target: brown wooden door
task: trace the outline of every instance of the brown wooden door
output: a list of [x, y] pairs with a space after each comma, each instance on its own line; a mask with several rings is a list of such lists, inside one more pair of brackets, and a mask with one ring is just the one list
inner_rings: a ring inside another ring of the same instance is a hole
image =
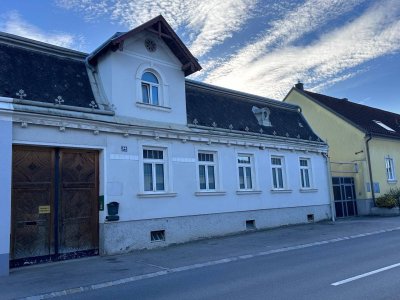
[[70, 253], [87, 250], [98, 249], [98, 205], [97, 201], [98, 197], [98, 153], [94, 151], [70, 150], [60, 150], [60, 179], [61, 183], [60, 192], [60, 218], [59, 222], [60, 226], [59, 230], [60, 234], [59, 253]]
[[13, 149], [12, 229], [11, 240], [11, 267], [45, 261], [63, 259], [98, 254], [98, 151], [93, 151], [16, 146]]
[[54, 149], [36, 149], [25, 147], [13, 147], [12, 178], [13, 185], [12, 194], [12, 220], [11, 243], [11, 259], [18, 259], [28, 257], [36, 257], [54, 254], [53, 225], [54, 216], [53, 212], [54, 186]]

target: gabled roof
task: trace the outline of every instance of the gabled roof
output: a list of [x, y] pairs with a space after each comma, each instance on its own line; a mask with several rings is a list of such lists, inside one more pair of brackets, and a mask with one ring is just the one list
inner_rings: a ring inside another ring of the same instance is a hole
[[[186, 80], [186, 97], [187, 119], [188, 124], [192, 126], [197, 126], [208, 127], [212, 129], [220, 129], [260, 134], [262, 136], [272, 136], [317, 142], [321, 142], [319, 138], [312, 130], [302, 115], [298, 106], [249, 94], [243, 93], [189, 80]], [[268, 108], [270, 112], [269, 119], [272, 126], [266, 126], [260, 125], [253, 111], [253, 106], [260, 108]]]
[[97, 62], [98, 58], [109, 50], [114, 51], [119, 49], [123, 49], [123, 45], [125, 40], [145, 30], [157, 34], [167, 45], [182, 64], [182, 69], [186, 76], [202, 69], [196, 58], [191, 53], [182, 41], [163, 17], [160, 15], [151, 20], [125, 33], [117, 33], [115, 34], [98, 48], [91, 53], [88, 58], [88, 62], [94, 66]]
[[63, 48], [5, 33], [0, 33], [0, 96], [12, 98], [52, 104], [56, 105], [56, 99], [59, 99], [64, 106], [79, 107], [91, 109], [91, 102], [95, 100], [89, 80], [85, 62], [87, 54], [76, 51]]
[[[383, 110], [352, 102], [347, 99], [341, 99], [295, 88], [294, 89], [303, 94], [311, 100], [327, 109], [367, 134], [389, 137], [390, 138], [400, 138], [400, 115], [398, 114]], [[376, 121], [381, 122], [385, 125], [394, 130], [394, 131], [389, 130], [378, 124]]]

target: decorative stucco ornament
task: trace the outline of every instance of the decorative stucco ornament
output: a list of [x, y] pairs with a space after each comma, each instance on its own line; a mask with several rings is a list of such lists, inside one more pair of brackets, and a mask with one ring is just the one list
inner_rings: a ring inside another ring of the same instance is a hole
[[270, 110], [266, 107], [262, 108], [259, 108], [255, 106], [252, 107], [252, 112], [253, 112], [257, 120], [259, 125], [271, 127], [272, 125], [269, 119], [270, 114]]
[[91, 101], [89, 104], [89, 106], [93, 109], [97, 108], [98, 106], [96, 102], [95, 101]]
[[23, 89], [20, 89], [16, 94], [20, 99], [24, 99], [27, 95]]
[[59, 95], [55, 100], [54, 98], [55, 104], [60, 105], [65, 102], [63, 98], [61, 98], [63, 97]]

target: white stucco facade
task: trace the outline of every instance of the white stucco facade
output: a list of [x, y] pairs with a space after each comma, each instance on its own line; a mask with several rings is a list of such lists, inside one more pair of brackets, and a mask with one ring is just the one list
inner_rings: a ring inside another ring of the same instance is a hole
[[[37, 105], [33, 103], [0, 98], [1, 155], [0, 160], [0, 238], [6, 243], [0, 243], [0, 274], [8, 274], [9, 244], [11, 213], [11, 169], [12, 145], [28, 145], [38, 147], [92, 149], [99, 150], [99, 195], [104, 197], [105, 209], [99, 211], [99, 249], [101, 254], [122, 253], [136, 249], [151, 248], [208, 237], [234, 233], [254, 228], [260, 229], [277, 226], [323, 220], [331, 217], [330, 195], [325, 143], [305, 141], [295, 137], [263, 136], [259, 134], [214, 128], [205, 128], [188, 123], [186, 112], [185, 77], [181, 63], [164, 42], [154, 34], [145, 31], [126, 40], [122, 51], [108, 51], [99, 58], [96, 67], [88, 68], [94, 93], [101, 110], [63, 108], [59, 105]], [[163, 188], [158, 191], [145, 191], [144, 152], [147, 148], [163, 152]], [[198, 153], [212, 153], [216, 188], [206, 191], [200, 188]], [[148, 70], [157, 76], [159, 83], [159, 105], [145, 104], [142, 100], [141, 75]], [[251, 159], [246, 175], [251, 169], [251, 188], [247, 181], [245, 190], [240, 185], [238, 158], [241, 154]], [[274, 188], [271, 160], [274, 156], [281, 159], [283, 187]], [[115, 201], [119, 203], [119, 221], [108, 221], [106, 204]], [[301, 170], [300, 159], [307, 160], [310, 183], [306, 188], [301, 188]], [[157, 52], [148, 52], [142, 44], [149, 38], [156, 42]], [[164, 239], [157, 241], [151, 239], [151, 231], [163, 231]]]

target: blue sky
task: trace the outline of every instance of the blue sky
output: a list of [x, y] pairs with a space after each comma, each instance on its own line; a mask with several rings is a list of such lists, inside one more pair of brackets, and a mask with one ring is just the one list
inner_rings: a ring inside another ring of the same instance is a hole
[[15, 1], [1, 0], [0, 5], [0, 31], [11, 33], [86, 52], [91, 52], [115, 32], [129, 30], [159, 14], [163, 15], [203, 66], [203, 70], [191, 76], [192, 79], [281, 100], [299, 78], [304, 83], [306, 89], [340, 98], [346, 97], [355, 102], [400, 113], [400, 0], [309, 0], [296, 1], [280, 0], [215, 0], [211, 1], [185, 0], [140, 0], [67, 0]]

